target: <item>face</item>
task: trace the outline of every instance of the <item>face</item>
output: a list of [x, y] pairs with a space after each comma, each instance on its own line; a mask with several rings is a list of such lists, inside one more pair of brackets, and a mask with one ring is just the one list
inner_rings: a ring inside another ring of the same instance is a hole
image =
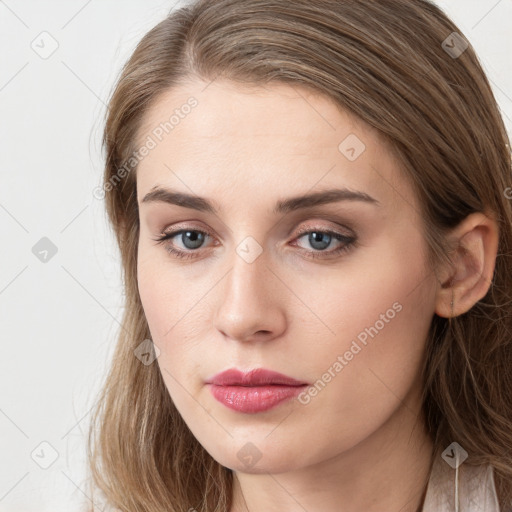
[[[140, 295], [153, 340], [159, 351], [157, 363], [174, 404], [197, 439], [218, 462], [231, 469], [247, 472], [279, 472], [312, 465], [348, 451], [375, 434], [406, 405], [410, 411], [419, 411], [419, 376], [427, 333], [435, 308], [434, 274], [427, 266], [427, 251], [418, 203], [388, 149], [375, 132], [359, 120], [338, 108], [326, 97], [283, 84], [251, 88], [217, 80], [209, 85], [199, 81], [173, 88], [152, 105], [139, 132], [139, 142], [150, 148], [137, 170], [140, 233], [138, 257], [138, 282]], [[258, 368], [276, 371], [307, 385], [297, 388], [273, 385], [259, 388], [213, 386], [205, 382], [230, 367], [244, 372]], [[192, 196], [190, 202], [169, 192]], [[165, 188], [170, 194], [153, 193]], [[309, 201], [296, 199], [311, 194]], [[224, 401], [215, 398], [215, 389]]]

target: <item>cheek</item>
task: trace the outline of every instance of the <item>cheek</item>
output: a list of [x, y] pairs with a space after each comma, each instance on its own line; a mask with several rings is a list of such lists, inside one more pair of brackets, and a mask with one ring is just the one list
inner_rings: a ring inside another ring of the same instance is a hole
[[139, 259], [138, 270], [138, 288], [141, 301], [148, 324], [154, 341], [161, 340], [172, 326], [172, 312], [174, 311], [171, 290], [165, 278], [165, 274], [157, 265], [147, 263], [141, 264]]
[[174, 401], [178, 404], [184, 384], [191, 393], [195, 391], [191, 388], [197, 381], [197, 376], [201, 374], [200, 367], [205, 358], [204, 346], [199, 345], [199, 340], [207, 340], [212, 335], [205, 331], [208, 323], [204, 320], [212, 315], [205, 297], [206, 292], [213, 287], [212, 283], [201, 282], [200, 288], [196, 285], [187, 288], [187, 279], [183, 277], [183, 273], [161, 262], [153, 263], [141, 253], [138, 268], [138, 287], [140, 297], [153, 342], [161, 350], [157, 360], [164, 380]]
[[[418, 383], [425, 347], [425, 341], [433, 315], [433, 304], [435, 291], [421, 255], [415, 252], [401, 252], [396, 249], [397, 245], [389, 244], [387, 251], [384, 246], [371, 266], [369, 261], [362, 263], [359, 271], [355, 266], [352, 272], [332, 281], [317, 294], [309, 294], [311, 304], [317, 304], [320, 317], [329, 328], [304, 360], [310, 380], [316, 382], [311, 396], [304, 395], [302, 403], [309, 407], [327, 410], [339, 418], [351, 418], [349, 437], [357, 432], [366, 432], [382, 423]], [[350, 427], [344, 420], [338, 423], [341, 429]]]
[[[154, 339], [166, 344], [168, 340], [177, 339], [178, 333], [190, 338], [190, 332], [198, 328], [200, 316], [201, 302], [205, 294], [206, 282], [194, 280], [192, 285], [190, 277], [175, 265], [166, 260], [164, 248], [150, 250], [140, 249], [137, 270], [138, 290], [147, 321]], [[154, 257], [145, 256], [151, 252], [155, 253]]]

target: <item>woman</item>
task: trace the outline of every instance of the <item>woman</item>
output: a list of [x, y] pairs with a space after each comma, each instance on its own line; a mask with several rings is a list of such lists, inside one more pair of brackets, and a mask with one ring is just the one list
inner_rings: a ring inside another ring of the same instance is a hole
[[111, 98], [105, 130], [106, 165], [103, 188], [107, 209], [121, 252], [127, 298], [123, 326], [90, 433], [90, 460], [94, 484], [110, 507], [124, 511], [379, 511], [512, 510], [512, 384], [511, 159], [509, 142], [495, 99], [473, 49], [452, 21], [427, 0], [295, 0], [200, 0], [173, 12], [143, 38], [124, 68]]

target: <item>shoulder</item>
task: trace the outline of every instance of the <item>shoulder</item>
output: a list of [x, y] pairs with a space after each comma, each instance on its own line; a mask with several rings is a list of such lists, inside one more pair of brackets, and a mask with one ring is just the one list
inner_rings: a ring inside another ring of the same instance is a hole
[[[494, 469], [489, 465], [472, 466], [466, 463], [453, 467], [440, 457], [434, 461], [428, 485], [423, 508], [423, 512], [449, 512], [456, 510], [463, 512], [485, 511], [490, 512], [500, 512], [499, 503], [494, 478]], [[459, 506], [455, 506], [458, 500]]]

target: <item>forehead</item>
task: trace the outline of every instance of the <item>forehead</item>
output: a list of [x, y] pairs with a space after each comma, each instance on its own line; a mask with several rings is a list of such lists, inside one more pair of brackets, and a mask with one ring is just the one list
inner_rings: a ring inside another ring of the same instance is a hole
[[248, 199], [262, 198], [271, 195], [288, 196], [315, 188], [341, 187], [362, 190], [385, 203], [395, 204], [394, 198], [397, 192], [402, 197], [409, 196], [409, 203], [414, 200], [397, 167], [397, 163], [377, 133], [362, 121], [340, 108], [326, 96], [298, 86], [278, 83], [265, 86], [248, 86], [216, 80], [211, 83], [195, 81], [172, 88], [161, 95], [152, 105], [143, 120], [138, 138], [139, 146], [152, 139], [152, 148], [140, 162], [137, 169], [138, 201], [155, 185], [167, 185], [200, 195], [225, 195], [228, 190]]
[[[211, 83], [194, 81], [167, 90], [154, 100], [149, 110], [144, 117], [139, 135], [139, 142], [142, 142], [141, 137], [173, 118], [164, 138], [178, 137], [182, 134], [190, 135], [192, 129], [196, 136], [202, 139], [209, 139], [220, 144], [228, 138], [231, 142], [234, 138], [242, 140], [248, 136], [263, 138], [272, 138], [276, 136], [285, 136], [290, 146], [302, 146], [305, 150], [319, 145], [336, 146], [336, 142], [344, 130], [371, 131], [370, 127], [338, 106], [326, 96], [299, 86], [279, 83], [264, 86], [244, 85], [224, 80], [216, 80]], [[191, 102], [196, 102], [196, 106], [190, 109], [187, 105]], [[187, 137], [189, 143], [194, 141]], [[376, 131], [371, 136], [376, 137]]]

